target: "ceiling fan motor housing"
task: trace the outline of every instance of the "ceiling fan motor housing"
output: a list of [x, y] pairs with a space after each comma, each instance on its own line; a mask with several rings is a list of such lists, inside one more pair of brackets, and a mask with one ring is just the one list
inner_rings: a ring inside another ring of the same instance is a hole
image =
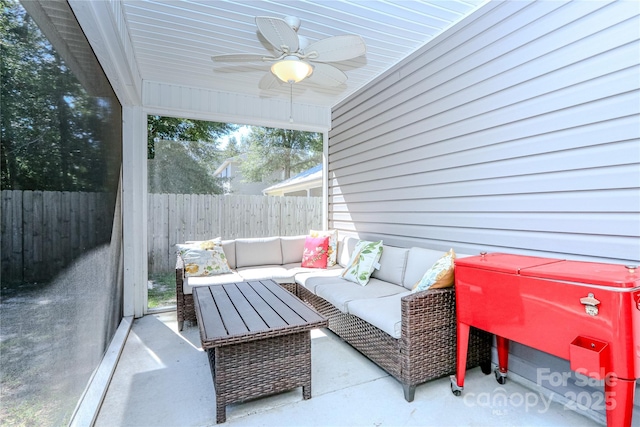
[[298, 18], [293, 16], [288, 16], [284, 18], [284, 20], [293, 30], [297, 32], [300, 27], [302, 21]]

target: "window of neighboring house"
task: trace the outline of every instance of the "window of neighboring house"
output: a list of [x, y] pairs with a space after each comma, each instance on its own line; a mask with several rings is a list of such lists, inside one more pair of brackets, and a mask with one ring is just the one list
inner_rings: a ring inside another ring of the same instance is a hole
[[1, 44], [1, 149], [2, 228], [1, 233], [2, 266], [0, 291], [1, 395], [0, 424], [20, 426], [67, 426], [88, 383], [99, 364], [122, 318], [121, 219], [118, 195], [122, 148], [121, 107], [93, 52], [66, 2], [2, 0], [0, 34]]

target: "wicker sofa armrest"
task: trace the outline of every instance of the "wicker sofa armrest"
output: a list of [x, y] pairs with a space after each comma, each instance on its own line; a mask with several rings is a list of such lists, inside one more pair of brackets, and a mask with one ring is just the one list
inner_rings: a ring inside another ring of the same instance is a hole
[[179, 330], [182, 330], [184, 322], [184, 320], [188, 320], [185, 311], [185, 297], [183, 289], [185, 276], [184, 269], [184, 264], [182, 259], [179, 255], [176, 258], [176, 295], [177, 317]]
[[455, 325], [455, 293], [454, 288], [446, 288], [444, 289], [432, 289], [407, 295], [401, 299], [402, 327], [402, 337], [407, 337], [414, 335], [428, 332], [436, 328], [447, 327], [451, 325]]
[[179, 255], [176, 258], [176, 263], [175, 267], [176, 273], [176, 289], [180, 288], [180, 291], [182, 291], [182, 287], [184, 280], [185, 275], [184, 274], [184, 264], [182, 259]]
[[[454, 373], [456, 368], [457, 329], [456, 316], [455, 289], [451, 288], [423, 291], [403, 297], [401, 302], [402, 308], [402, 333], [400, 341], [401, 352], [404, 356], [402, 360], [403, 382], [410, 385], [416, 384], [431, 379]], [[469, 340], [467, 362], [467, 368], [480, 365], [485, 374], [490, 373], [491, 351], [491, 334], [472, 328]]]
[[428, 290], [407, 295], [401, 299], [402, 326], [401, 337], [398, 343], [400, 348], [401, 378], [406, 400], [412, 402], [416, 385], [451, 373], [455, 370], [456, 347], [455, 292], [453, 288]]

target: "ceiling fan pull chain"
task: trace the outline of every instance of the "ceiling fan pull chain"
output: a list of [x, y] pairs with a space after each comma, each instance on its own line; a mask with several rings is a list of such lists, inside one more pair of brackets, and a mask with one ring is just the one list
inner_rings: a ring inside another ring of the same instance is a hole
[[292, 97], [293, 83], [290, 83], [290, 115], [289, 122], [292, 123], [293, 123], [293, 119], [292, 115], [293, 105]]

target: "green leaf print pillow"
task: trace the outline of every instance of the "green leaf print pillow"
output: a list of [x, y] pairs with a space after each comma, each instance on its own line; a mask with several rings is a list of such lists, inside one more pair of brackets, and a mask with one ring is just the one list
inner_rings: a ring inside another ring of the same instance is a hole
[[342, 274], [344, 279], [357, 283], [363, 286], [367, 284], [374, 269], [379, 269], [378, 263], [382, 253], [383, 247], [383, 241], [373, 242], [360, 240], [356, 245], [349, 261]]
[[200, 243], [196, 244], [176, 244], [178, 256], [182, 257], [184, 264], [185, 277], [189, 277], [210, 276], [227, 273], [231, 272], [221, 245], [212, 245], [210, 249], [202, 249], [202, 245]]

